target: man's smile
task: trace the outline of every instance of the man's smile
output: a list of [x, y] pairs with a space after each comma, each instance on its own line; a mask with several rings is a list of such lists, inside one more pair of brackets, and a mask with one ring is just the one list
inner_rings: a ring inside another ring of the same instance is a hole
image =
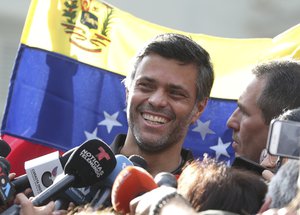
[[142, 113], [142, 117], [149, 122], [153, 124], [165, 124], [170, 121], [170, 120], [164, 117], [150, 114], [148, 113]]

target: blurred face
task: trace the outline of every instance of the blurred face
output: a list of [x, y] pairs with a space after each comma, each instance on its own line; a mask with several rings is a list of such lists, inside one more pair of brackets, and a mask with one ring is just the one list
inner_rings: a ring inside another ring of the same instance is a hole
[[257, 105], [257, 101], [263, 89], [264, 85], [264, 80], [259, 80], [255, 78], [248, 86], [242, 94], [238, 100], [238, 107], [233, 113], [230, 117], [227, 122], [227, 126], [233, 129], [233, 147], [236, 153], [236, 155], [243, 156], [254, 161], [258, 163], [259, 161], [261, 152], [265, 148], [267, 139], [269, 126], [265, 124], [261, 111]]
[[201, 102], [196, 102], [196, 85], [195, 81], [197, 76], [197, 68], [193, 65], [182, 65], [178, 61], [171, 59], [167, 59], [155, 54], [152, 54], [143, 58], [139, 65], [134, 79], [131, 85], [127, 91], [127, 112], [129, 125], [130, 129], [128, 135], [132, 135], [135, 141], [142, 150], [150, 152], [155, 152], [175, 145], [182, 144], [190, 124], [195, 122], [203, 111], [206, 104], [206, 100]]

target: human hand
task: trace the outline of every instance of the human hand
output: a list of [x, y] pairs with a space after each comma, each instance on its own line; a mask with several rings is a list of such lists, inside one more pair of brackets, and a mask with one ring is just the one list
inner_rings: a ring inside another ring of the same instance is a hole
[[49, 214], [50, 215], [54, 209], [54, 202], [52, 201], [47, 204], [47, 205], [38, 207], [34, 206], [30, 200], [30, 199], [27, 198], [24, 193], [19, 193], [18, 195], [17, 193], [15, 200], [15, 204], [21, 205], [20, 206], [20, 214], [23, 215], [45, 215]]
[[13, 181], [16, 176], [16, 173], [9, 173], [8, 177], [10, 181]]
[[262, 176], [267, 182], [271, 182], [270, 181], [274, 175], [274, 173], [269, 170], [265, 170], [262, 172]]

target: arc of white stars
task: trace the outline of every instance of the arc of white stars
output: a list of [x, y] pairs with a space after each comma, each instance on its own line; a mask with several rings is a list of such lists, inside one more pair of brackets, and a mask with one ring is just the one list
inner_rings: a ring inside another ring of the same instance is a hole
[[227, 157], [231, 157], [230, 156], [227, 151], [226, 149], [230, 146], [231, 142], [226, 143], [222, 143], [224, 142], [220, 139], [222, 138], [218, 138], [218, 144], [214, 146], [208, 147], [213, 150], [214, 150], [216, 155], [216, 159], [219, 159], [220, 156], [223, 155]]
[[117, 112], [111, 115], [104, 111], [104, 115], [105, 119], [102, 121], [98, 123], [98, 125], [102, 125], [107, 127], [107, 130], [109, 134], [114, 126], [122, 126], [122, 125], [118, 120], [117, 122], [117, 118], [119, 114], [119, 112]]
[[92, 133], [88, 132], [89, 131], [84, 131], [85, 135], [87, 140], [94, 139], [98, 139], [97, 134], [98, 130], [97, 126]]
[[196, 127], [192, 129], [192, 131], [197, 132], [199, 132], [202, 139], [203, 140], [204, 140], [207, 134], [215, 134], [215, 132], [209, 128], [210, 122], [210, 120], [207, 121], [203, 123], [204, 122], [200, 122], [202, 121], [198, 119], [196, 122], [197, 122], [197, 126]]

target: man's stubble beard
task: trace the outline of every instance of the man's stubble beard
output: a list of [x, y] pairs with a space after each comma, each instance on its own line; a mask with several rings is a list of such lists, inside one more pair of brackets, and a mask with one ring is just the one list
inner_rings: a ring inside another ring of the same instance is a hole
[[[185, 137], [188, 131], [191, 119], [197, 109], [195, 105], [191, 113], [186, 116], [183, 121], [176, 126], [176, 124], [169, 133], [156, 140], [150, 141], [152, 140], [145, 140], [142, 136], [140, 131], [138, 127], [134, 126], [132, 122], [134, 117], [133, 114], [129, 114], [129, 126], [136, 144], [141, 150], [147, 153], [153, 153], [160, 152], [166, 150], [175, 144], [177, 144], [182, 141]], [[137, 112], [135, 112], [139, 114], [141, 113]], [[131, 110], [126, 110], [129, 111]], [[128, 112], [131, 113], [133, 112]]]

